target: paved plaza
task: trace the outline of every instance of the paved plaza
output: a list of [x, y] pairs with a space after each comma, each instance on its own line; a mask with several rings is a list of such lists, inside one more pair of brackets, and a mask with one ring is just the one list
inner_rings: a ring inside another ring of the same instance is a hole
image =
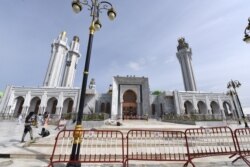
[[[48, 128], [51, 134], [49, 137], [42, 138], [38, 135], [42, 128], [41, 126], [37, 128], [33, 127], [33, 132], [36, 142], [30, 145], [24, 143], [20, 143], [21, 138], [23, 131], [24, 126], [22, 123], [20, 126], [16, 120], [0, 120], [0, 129], [1, 133], [0, 138], [0, 156], [1, 154], [0, 163], [0, 167], [43, 167], [48, 166], [49, 159], [52, 152], [52, 148], [55, 140], [55, 137], [59, 131], [54, 129], [57, 127], [54, 125], [48, 125], [47, 130]], [[177, 130], [182, 130], [186, 128], [197, 127], [193, 125], [185, 125], [169, 123], [165, 123], [154, 120], [148, 121], [126, 121], [122, 122], [122, 126], [110, 126], [102, 124], [96, 125], [93, 123], [84, 127], [87, 128], [108, 129], [114, 129], [126, 131], [132, 128], [154, 129]], [[197, 167], [212, 167], [210, 166], [218, 167], [216, 166], [225, 167], [241, 167], [248, 166], [241, 160], [237, 161], [235, 164], [231, 164], [232, 159], [229, 159], [228, 156], [216, 156], [218, 157], [213, 157], [196, 159], [193, 161]], [[182, 167], [185, 162], [164, 162], [160, 163], [156, 162], [134, 161], [129, 161], [130, 166], [151, 167], [156, 167], [160, 166], [165, 167]], [[117, 167], [122, 165], [120, 164], [111, 165], [109, 164], [100, 164], [94, 165], [92, 164], [82, 165], [83, 166], [90, 167], [94, 166], [103, 167], [110, 167], [112, 166]], [[72, 129], [75, 125], [68, 124], [68, 129]], [[230, 127], [234, 129], [239, 126], [235, 125]], [[29, 140], [29, 133], [24, 140]], [[65, 165], [57, 165], [61, 167]]]

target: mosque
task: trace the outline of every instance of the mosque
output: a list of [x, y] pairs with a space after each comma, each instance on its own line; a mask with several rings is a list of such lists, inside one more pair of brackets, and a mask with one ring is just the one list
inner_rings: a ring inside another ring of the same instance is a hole
[[[137, 117], [146, 116], [150, 118], [159, 118], [166, 114], [188, 115], [189, 114], [221, 116], [225, 118], [229, 116], [238, 118], [240, 114], [231, 96], [224, 93], [208, 93], [197, 91], [194, 72], [192, 65], [192, 51], [188, 44], [183, 37], [178, 40], [177, 52], [176, 55], [180, 63], [185, 89], [185, 91], [164, 91], [156, 95], [151, 92], [149, 88], [149, 78], [145, 77], [127, 76], [114, 76], [108, 92], [100, 94], [96, 92], [96, 84], [94, 79], [91, 80], [86, 91], [84, 114], [99, 113], [106, 113], [112, 118], [125, 118], [128, 116], [133, 116]], [[64, 31], [54, 41], [51, 46], [51, 54], [50, 59], [42, 87], [24, 87], [8, 85], [5, 90], [0, 102], [0, 114], [12, 116], [16, 117], [20, 114], [25, 115], [31, 111], [42, 114], [46, 111], [52, 115], [62, 116], [62, 114], [77, 113], [80, 95], [80, 88], [74, 87], [74, 82], [78, 61], [81, 56], [79, 49], [80, 45], [78, 36], [74, 36], [72, 40], [68, 46], [68, 39]]]

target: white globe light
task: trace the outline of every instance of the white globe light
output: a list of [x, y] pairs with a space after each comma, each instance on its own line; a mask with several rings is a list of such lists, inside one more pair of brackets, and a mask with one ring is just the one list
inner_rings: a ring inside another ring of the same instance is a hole
[[250, 43], [250, 36], [248, 35], [247, 34], [243, 40], [244, 41], [247, 43]]
[[99, 20], [96, 20], [94, 24], [95, 30], [98, 31], [100, 30], [102, 26]]
[[95, 30], [98, 31], [102, 28], [101, 27], [99, 24], [95, 24]]
[[116, 16], [114, 12], [109, 12], [108, 16], [110, 20], [114, 20]]
[[114, 9], [112, 8], [110, 8], [107, 13], [108, 16], [111, 21], [115, 19], [116, 17], [116, 13]]
[[75, 2], [72, 3], [72, 8], [75, 13], [79, 13], [82, 9], [82, 6], [79, 4]]

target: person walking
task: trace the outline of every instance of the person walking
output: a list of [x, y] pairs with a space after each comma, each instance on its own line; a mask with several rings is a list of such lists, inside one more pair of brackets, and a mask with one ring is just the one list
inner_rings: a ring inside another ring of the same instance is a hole
[[24, 131], [22, 137], [21, 142], [24, 142], [24, 139], [27, 133], [29, 132], [30, 133], [30, 137], [32, 141], [33, 139], [33, 134], [31, 124], [32, 126], [32, 117], [34, 113], [35, 112], [30, 112], [26, 118], [25, 117]]
[[38, 117], [38, 125], [41, 126], [43, 125], [43, 117], [39, 112]]
[[48, 112], [46, 111], [43, 116], [44, 122], [43, 126], [46, 127], [48, 126], [49, 116]]

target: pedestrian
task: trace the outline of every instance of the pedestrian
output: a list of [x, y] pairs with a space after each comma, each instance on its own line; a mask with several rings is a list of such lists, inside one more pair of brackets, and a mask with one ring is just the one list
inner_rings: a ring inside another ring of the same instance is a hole
[[32, 122], [32, 126], [33, 126], [37, 128], [38, 128], [37, 114], [33, 114], [32, 119], [31, 117]]
[[38, 117], [38, 124], [39, 126], [43, 125], [43, 119], [41, 114], [39, 112]]
[[30, 137], [32, 141], [33, 139], [33, 134], [31, 124], [32, 126], [32, 117], [34, 113], [35, 112], [30, 112], [26, 118], [25, 117], [24, 131], [22, 137], [21, 142], [24, 142], [24, 139], [27, 133], [29, 132], [30, 133]]
[[46, 111], [43, 116], [44, 124], [42, 124], [46, 127], [48, 125], [49, 115], [47, 111]]
[[50, 134], [50, 133], [47, 129], [43, 128], [42, 129], [42, 130], [40, 134], [39, 135], [43, 137], [49, 136]]

